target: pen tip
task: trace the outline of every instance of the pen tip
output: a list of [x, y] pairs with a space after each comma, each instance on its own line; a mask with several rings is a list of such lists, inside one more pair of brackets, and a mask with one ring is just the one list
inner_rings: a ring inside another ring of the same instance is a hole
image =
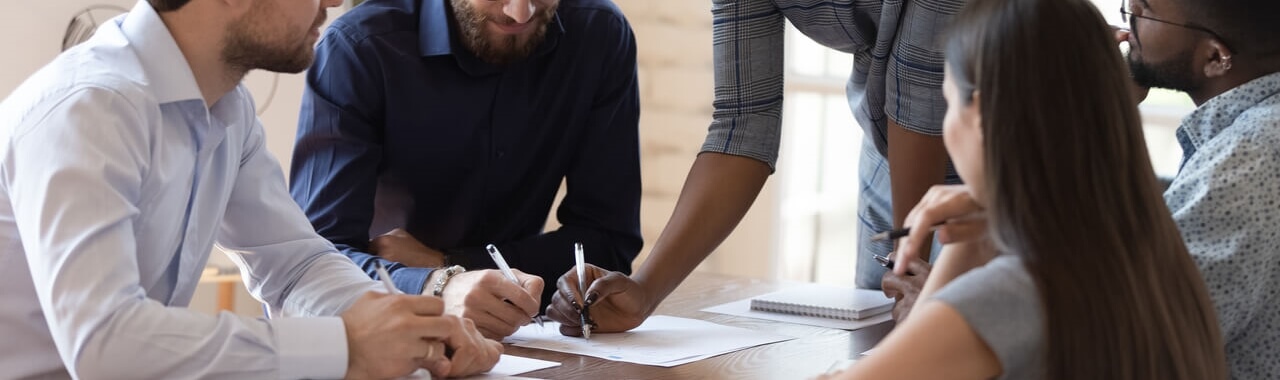
[[869, 241], [877, 241], [886, 240], [889, 236], [889, 232], [882, 232], [871, 236]]

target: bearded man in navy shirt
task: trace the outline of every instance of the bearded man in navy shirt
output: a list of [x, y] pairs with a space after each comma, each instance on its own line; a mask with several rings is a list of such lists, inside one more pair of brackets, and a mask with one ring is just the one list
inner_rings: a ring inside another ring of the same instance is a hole
[[[494, 340], [511, 334], [540, 312], [556, 286], [544, 286], [574, 266], [573, 243], [584, 244], [587, 263], [628, 273], [643, 243], [639, 230], [640, 187], [638, 133], [639, 102], [633, 32], [619, 9], [607, 0], [370, 0], [337, 19], [323, 35], [307, 78], [291, 172], [291, 193], [319, 233], [373, 277], [378, 263], [387, 267], [394, 284], [406, 293], [436, 294], [444, 299], [447, 313], [472, 319], [482, 334]], [[516, 270], [515, 282], [502, 276], [484, 248], [493, 243]], [[567, 190], [556, 212], [559, 229], [543, 232], [562, 181]]]

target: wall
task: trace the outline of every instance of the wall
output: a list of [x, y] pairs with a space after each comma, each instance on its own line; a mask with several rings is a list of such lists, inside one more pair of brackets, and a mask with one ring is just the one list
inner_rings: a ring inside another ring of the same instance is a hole
[[[637, 34], [642, 102], [642, 170], [643, 180], [642, 227], [646, 242], [645, 254], [656, 240], [673, 209], [688, 170], [700, 147], [710, 120], [712, 96], [711, 20], [709, 2], [688, 0], [615, 0], [629, 18]], [[0, 68], [0, 93], [5, 96], [28, 76], [57, 55], [68, 20], [73, 14], [91, 4], [109, 4], [129, 8], [135, 3], [127, 0], [43, 0], [23, 3], [0, 16], [0, 45], [8, 50]], [[700, 270], [754, 277], [772, 277], [774, 262], [776, 200], [772, 186], [766, 186], [757, 203], [732, 236], [701, 266]], [[303, 75], [280, 75], [276, 93], [261, 118], [267, 132], [268, 147], [288, 171], [303, 83]], [[266, 104], [275, 74], [254, 71], [245, 80], [261, 106]], [[212, 310], [212, 289], [202, 285], [191, 307], [202, 310]], [[256, 306], [241, 289], [237, 308], [247, 315], [258, 315]], [[215, 253], [211, 260], [227, 264], [225, 258]], [[330, 10], [330, 18], [336, 17], [341, 10]]]
[[[713, 65], [710, 2], [689, 0], [614, 0], [627, 16], [637, 34], [639, 73], [643, 110], [641, 119], [643, 195], [642, 227], [646, 241], [645, 254], [656, 240], [672, 211], [689, 169], [701, 146], [711, 119], [713, 95]], [[730, 237], [699, 269], [713, 272], [762, 278], [774, 277], [777, 203], [772, 178], [747, 216]]]

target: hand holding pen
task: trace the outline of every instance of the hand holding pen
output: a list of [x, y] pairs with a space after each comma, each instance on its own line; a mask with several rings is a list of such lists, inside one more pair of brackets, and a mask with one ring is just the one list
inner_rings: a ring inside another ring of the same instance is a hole
[[[487, 244], [486, 250], [495, 262], [504, 277], [515, 285], [523, 287], [522, 285], [496, 246], [492, 244]], [[541, 315], [535, 315], [532, 320], [541, 327], [545, 325]], [[515, 305], [508, 300], [503, 300], [511, 305]]]
[[[928, 233], [910, 233], [910, 231], [934, 231], [940, 243], [945, 244], [985, 237], [987, 233], [983, 207], [979, 204], [966, 185], [939, 185], [931, 188], [908, 215], [904, 223], [905, 229], [887, 233], [887, 237], [898, 236], [903, 238], [897, 241], [896, 260], [901, 263], [919, 259], [923, 248], [930, 244]], [[898, 265], [893, 268], [894, 273], [901, 275], [907, 274], [906, 265]]]
[[[560, 324], [560, 334], [567, 336], [585, 336], [589, 334], [623, 332], [639, 326], [652, 312], [649, 292], [625, 273], [607, 270], [588, 263], [585, 254], [582, 262], [569, 270], [557, 280], [557, 289], [547, 310], [547, 316]], [[574, 247], [575, 263], [578, 250]], [[589, 333], [584, 326], [589, 326]]]

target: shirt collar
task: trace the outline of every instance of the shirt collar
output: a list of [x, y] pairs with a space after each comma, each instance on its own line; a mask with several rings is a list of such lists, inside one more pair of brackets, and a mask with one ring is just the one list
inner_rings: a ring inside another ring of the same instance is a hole
[[[449, 26], [452, 21], [446, 6], [446, 0], [424, 0], [419, 23], [419, 47], [421, 56], [440, 56], [453, 54], [453, 37]], [[560, 36], [566, 33], [558, 11], [553, 16], [545, 38], [538, 49], [534, 54], [541, 55], [551, 50], [556, 44]]]
[[1210, 140], [1232, 125], [1241, 114], [1265, 100], [1280, 93], [1280, 71], [1260, 77], [1221, 94], [1204, 103], [1183, 120], [1178, 132], [1181, 138], [1186, 138], [1193, 147], [1198, 147]]
[[117, 21], [121, 32], [133, 47], [141, 63], [145, 77], [145, 83], [160, 104], [189, 100], [199, 100], [203, 103], [203, 97], [188, 63], [169, 31], [158, 14], [146, 0], [140, 0], [124, 18]]

